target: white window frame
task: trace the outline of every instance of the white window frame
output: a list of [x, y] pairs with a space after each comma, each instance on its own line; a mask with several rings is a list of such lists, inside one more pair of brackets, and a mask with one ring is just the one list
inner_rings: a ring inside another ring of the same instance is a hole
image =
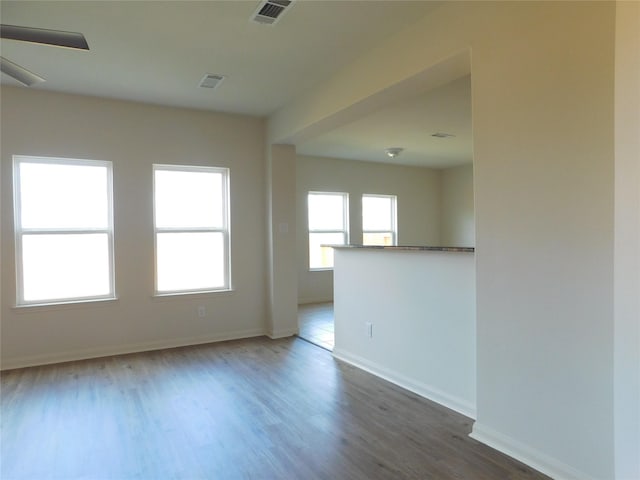
[[343, 198], [343, 229], [339, 230], [331, 229], [311, 229], [310, 227], [308, 202], [307, 205], [307, 220], [308, 235], [307, 237], [308, 245], [307, 262], [308, 260], [309, 271], [329, 271], [333, 270], [333, 267], [311, 267], [310, 248], [310, 238], [312, 233], [339, 233], [343, 234], [344, 241], [344, 245], [349, 244], [349, 193], [344, 192], [309, 191], [307, 195], [307, 203], [310, 195], [329, 195], [338, 196]]
[[[112, 162], [99, 160], [81, 159], [19, 155], [13, 155], [14, 223], [15, 239], [16, 275], [16, 306], [32, 306], [90, 302], [95, 301], [116, 299], [115, 288], [114, 241], [113, 198], [113, 171]], [[20, 165], [26, 163], [80, 166], [102, 166], [107, 168], [107, 188], [108, 224], [106, 228], [22, 228], [22, 221], [20, 178]], [[109, 292], [104, 295], [62, 298], [28, 301], [24, 300], [24, 282], [22, 240], [25, 235], [58, 234], [62, 235], [69, 234], [95, 234], [97, 233], [107, 234], [108, 242], [109, 268]]]
[[[361, 201], [363, 222], [362, 229], [362, 240], [364, 245], [364, 235], [369, 233], [371, 234], [382, 233], [380, 234], [391, 233], [392, 239], [392, 245], [395, 246], [398, 244], [397, 213], [397, 195], [373, 194], [365, 194], [362, 195]], [[386, 198], [390, 199], [392, 203], [391, 214], [391, 225], [393, 230], [366, 230], [364, 224], [364, 200], [366, 197], [381, 198]]]
[[[154, 239], [154, 296], [160, 297], [176, 295], [183, 295], [220, 292], [232, 290], [231, 275], [230, 232], [230, 191], [229, 187], [230, 177], [230, 169], [225, 167], [155, 164], [153, 164], [153, 217]], [[158, 291], [158, 270], [157, 239], [159, 233], [206, 233], [209, 232], [219, 232], [223, 234], [224, 259], [223, 263], [224, 273], [224, 286], [216, 288], [190, 289], [164, 291]], [[169, 171], [219, 173], [223, 175], [222, 187], [223, 215], [223, 228], [209, 227], [158, 227], [156, 223], [155, 180], [157, 170]]]

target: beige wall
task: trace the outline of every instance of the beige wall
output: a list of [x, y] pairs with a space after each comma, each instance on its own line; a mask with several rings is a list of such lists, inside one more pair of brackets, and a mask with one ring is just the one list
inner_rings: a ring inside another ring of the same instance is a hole
[[479, 439], [526, 458], [555, 476], [586, 479], [614, 479], [613, 406], [612, 384], [613, 356], [613, 91], [614, 3], [542, 3], [507, 6], [508, 17], [492, 22], [499, 34], [474, 48], [474, 166], [476, 201], [478, 332], [478, 419], [473, 432]]
[[[2, 364], [4, 368], [20, 365], [260, 334], [265, 333], [265, 222], [264, 121], [249, 117], [210, 113], [51, 93], [2, 86]], [[62, 306], [15, 308], [14, 252], [11, 161], [14, 154], [54, 156], [108, 160], [113, 162], [114, 188], [116, 301]], [[233, 292], [153, 298], [152, 163], [224, 166], [230, 168], [231, 194], [231, 243]], [[197, 309], [201, 305], [206, 307], [206, 318], [198, 318]]]
[[[475, 259], [473, 253], [393, 250], [347, 249], [336, 249], [334, 314], [335, 318], [335, 356], [470, 417], [475, 419], [476, 403]], [[368, 337], [366, 324], [372, 324], [372, 336]]]
[[613, 121], [615, 2], [446, 2], [431, 14], [353, 62], [317, 88], [271, 117], [268, 130], [271, 141], [293, 140], [343, 117], [346, 110], [372, 103], [369, 99], [465, 50], [471, 53], [477, 279], [477, 418], [473, 436], [557, 477], [592, 479], [614, 478], [614, 312], [613, 297], [614, 164]]
[[616, 471], [617, 478], [631, 480], [640, 478], [640, 86], [640, 2], [623, 1], [616, 4], [616, 30], [615, 137], [615, 335], [614, 383], [615, 415]]
[[[637, 398], [638, 387], [625, 388], [625, 381], [637, 374], [637, 344], [624, 357], [627, 333], [635, 334], [637, 305], [614, 303], [614, 256], [638, 252], [636, 243], [614, 243], [614, 236], [627, 231], [613, 218], [631, 222], [639, 214], [635, 198], [618, 196], [637, 172], [637, 155], [621, 136], [614, 159], [614, 106], [622, 119], [632, 108], [623, 94], [614, 104], [614, 48], [622, 54], [616, 86], [633, 93], [636, 84], [626, 68], [637, 63], [636, 8], [620, 1], [617, 26], [629, 34], [616, 38], [616, 2], [446, 2], [428, 16], [373, 49], [269, 120], [270, 141], [282, 142], [331, 123], [331, 119], [399, 83], [406, 81], [463, 52], [472, 52], [472, 71], [477, 280], [477, 438], [559, 478], [612, 479], [619, 468], [636, 469], [638, 438], [634, 431], [614, 431], [614, 421], [618, 427], [634, 420], [624, 409]], [[80, 352], [96, 353], [260, 333], [265, 328], [265, 181], [263, 124], [255, 119], [52, 94], [2, 87], [2, 356], [14, 362], [72, 357]], [[14, 153], [96, 158], [114, 161], [116, 188], [116, 277], [120, 298], [117, 302], [24, 310], [14, 310], [10, 156]], [[188, 163], [221, 164], [232, 168], [232, 200], [238, 207], [232, 214], [233, 255], [236, 290], [233, 294], [160, 300], [151, 299], [150, 163], [178, 160]], [[295, 213], [285, 206], [271, 216], [279, 223], [295, 224]], [[615, 288], [616, 296], [638, 285], [634, 277], [626, 277]], [[200, 321], [194, 310], [205, 301], [210, 316]], [[632, 175], [614, 183], [614, 165]], [[286, 274], [281, 289], [295, 289], [295, 279]], [[637, 118], [624, 129], [634, 135], [638, 128]], [[282, 295], [282, 302], [295, 302], [295, 296]], [[626, 451], [620, 441], [632, 442]]]
[[289, 254], [296, 249], [296, 205], [291, 199], [295, 198], [296, 186], [296, 156], [295, 147], [288, 145], [271, 145], [267, 151], [267, 232], [268, 238], [266, 251], [268, 278], [267, 282], [268, 294], [268, 327], [267, 334], [272, 338], [276, 338], [294, 335], [298, 332], [297, 307], [296, 257]]
[[297, 163], [297, 182], [296, 199], [298, 294], [298, 303], [308, 303], [333, 300], [333, 271], [308, 271], [308, 241], [306, 196], [309, 191], [332, 191], [349, 193], [350, 243], [362, 243], [361, 198], [364, 193], [377, 194], [397, 195], [398, 244], [407, 245], [434, 245], [440, 242], [440, 172], [434, 169], [398, 166], [376, 163], [304, 156], [299, 155]]
[[473, 190], [473, 165], [465, 165], [464, 166], [449, 168], [441, 170], [441, 234], [440, 245], [447, 246], [475, 247], [475, 220]]

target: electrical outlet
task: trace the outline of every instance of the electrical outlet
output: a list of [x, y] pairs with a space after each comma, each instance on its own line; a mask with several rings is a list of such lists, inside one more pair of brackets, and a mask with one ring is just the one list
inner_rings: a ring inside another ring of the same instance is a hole
[[366, 327], [366, 334], [368, 338], [372, 338], [373, 334], [373, 325], [371, 322], [367, 322], [365, 323]]
[[198, 317], [202, 318], [205, 317], [206, 313], [206, 310], [204, 306], [199, 306], [197, 310], [198, 316]]

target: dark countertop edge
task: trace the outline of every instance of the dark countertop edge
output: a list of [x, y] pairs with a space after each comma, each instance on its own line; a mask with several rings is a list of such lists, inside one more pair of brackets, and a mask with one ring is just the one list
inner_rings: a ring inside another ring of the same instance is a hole
[[402, 251], [426, 251], [449, 252], [472, 253], [476, 252], [474, 247], [453, 247], [431, 246], [386, 246], [370, 245], [350, 244], [348, 245], [325, 245], [323, 246], [339, 249], [356, 249]]

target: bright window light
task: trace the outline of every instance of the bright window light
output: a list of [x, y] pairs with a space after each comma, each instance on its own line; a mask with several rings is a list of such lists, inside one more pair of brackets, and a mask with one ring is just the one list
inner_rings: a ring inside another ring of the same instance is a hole
[[224, 238], [222, 232], [183, 232], [175, 233], [157, 233], [158, 281], [158, 291], [166, 292], [189, 290], [219, 289], [225, 287], [224, 264], [225, 260], [224, 249]]
[[26, 305], [75, 302], [85, 300], [114, 298], [112, 195], [112, 162], [41, 157], [14, 156], [14, 176], [17, 285], [17, 305]]
[[109, 239], [108, 234], [98, 233], [96, 234], [84, 234], [24, 235], [22, 247], [23, 260], [24, 300], [30, 302], [47, 300], [80, 298], [109, 295], [111, 291], [109, 280], [110, 276]]
[[185, 293], [225, 290], [230, 289], [228, 209], [228, 169], [213, 167], [202, 167], [154, 165], [154, 214], [156, 257], [156, 294]]
[[221, 228], [224, 224], [223, 172], [197, 171], [178, 171], [155, 169], [156, 226], [161, 228], [204, 227]]
[[309, 257], [309, 266], [311, 270], [317, 270], [333, 268], [333, 249], [322, 245], [345, 245], [348, 241], [348, 194], [344, 193], [314, 192], [309, 192], [308, 197]]
[[41, 229], [50, 228], [107, 228], [109, 224], [110, 205], [107, 193], [108, 179], [107, 167], [77, 164], [31, 163], [25, 161], [20, 164], [20, 180], [22, 228], [26, 229], [33, 228]]
[[375, 195], [365, 194], [362, 198], [362, 209], [363, 245], [377, 245], [388, 246], [397, 244], [396, 207], [397, 200], [396, 196], [382, 195]]

